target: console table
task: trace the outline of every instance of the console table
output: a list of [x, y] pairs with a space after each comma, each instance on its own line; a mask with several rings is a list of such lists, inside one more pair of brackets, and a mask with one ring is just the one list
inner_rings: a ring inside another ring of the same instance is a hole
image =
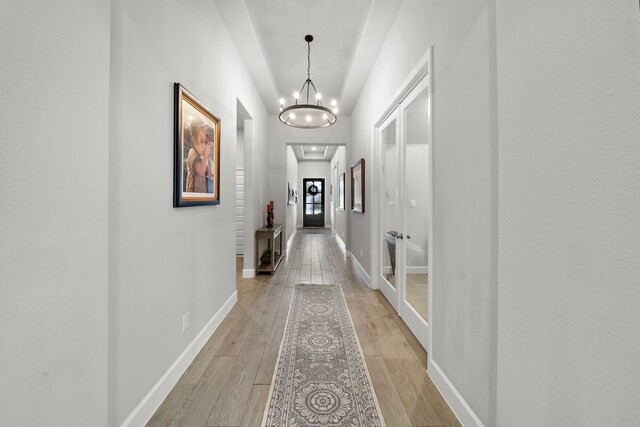
[[[282, 236], [283, 224], [274, 224], [273, 227], [263, 227], [256, 230], [255, 254], [256, 256], [256, 273], [264, 272], [271, 273], [275, 271], [282, 259]], [[260, 240], [267, 240], [267, 250], [260, 255]]]

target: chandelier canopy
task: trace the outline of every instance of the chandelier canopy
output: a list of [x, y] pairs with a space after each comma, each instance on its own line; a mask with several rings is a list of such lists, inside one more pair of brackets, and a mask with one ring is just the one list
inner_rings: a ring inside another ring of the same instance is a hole
[[[318, 93], [315, 86], [310, 77], [310, 44], [313, 40], [313, 35], [306, 35], [305, 40], [308, 45], [308, 61], [307, 78], [303, 84], [300, 92], [293, 92], [294, 104], [289, 106], [285, 106], [285, 99], [280, 98], [280, 113], [279, 117], [280, 121], [286, 125], [298, 128], [309, 129], [314, 129], [327, 127], [333, 125], [337, 120], [337, 104], [335, 100], [331, 101], [331, 109], [322, 105], [322, 95]], [[301, 95], [306, 95], [306, 103], [299, 103], [299, 99]], [[313, 98], [311, 98], [311, 88], [314, 92]]]

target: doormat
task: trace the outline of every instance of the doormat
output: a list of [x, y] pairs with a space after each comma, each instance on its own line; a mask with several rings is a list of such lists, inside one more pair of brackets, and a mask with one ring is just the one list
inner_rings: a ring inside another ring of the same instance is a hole
[[281, 346], [262, 425], [266, 427], [295, 427], [318, 426], [360, 427], [381, 427], [385, 426], [364, 359], [340, 285], [297, 284], [294, 291]]

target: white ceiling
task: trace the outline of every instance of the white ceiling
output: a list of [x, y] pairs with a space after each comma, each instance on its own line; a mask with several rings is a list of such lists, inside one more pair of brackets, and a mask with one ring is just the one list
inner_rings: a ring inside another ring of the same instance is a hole
[[304, 40], [304, 35], [311, 34], [315, 39], [311, 44], [311, 77], [326, 106], [332, 98], [337, 100], [341, 115], [350, 115], [400, 5], [401, 0], [214, 0], [241, 55], [271, 114], [277, 114], [279, 110], [278, 99], [282, 97], [291, 102], [293, 91], [299, 91], [307, 76], [307, 44]]
[[303, 145], [292, 145], [293, 151], [298, 161], [324, 161], [329, 162], [334, 155], [338, 147], [337, 145], [316, 145], [307, 144]]

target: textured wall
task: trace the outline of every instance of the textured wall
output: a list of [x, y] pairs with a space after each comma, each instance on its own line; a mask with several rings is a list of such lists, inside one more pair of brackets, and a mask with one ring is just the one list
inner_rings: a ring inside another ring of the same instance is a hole
[[640, 14], [637, 1], [497, 1], [499, 132], [499, 248], [498, 424], [502, 426], [577, 425], [640, 425], [640, 327], [640, 143]]
[[76, 1], [64, 0], [57, 2], [0, 2], [0, 112], [0, 312], [0, 424], [8, 426], [50, 425], [107, 426], [107, 311], [108, 303], [107, 228], [109, 73], [109, 0]]

